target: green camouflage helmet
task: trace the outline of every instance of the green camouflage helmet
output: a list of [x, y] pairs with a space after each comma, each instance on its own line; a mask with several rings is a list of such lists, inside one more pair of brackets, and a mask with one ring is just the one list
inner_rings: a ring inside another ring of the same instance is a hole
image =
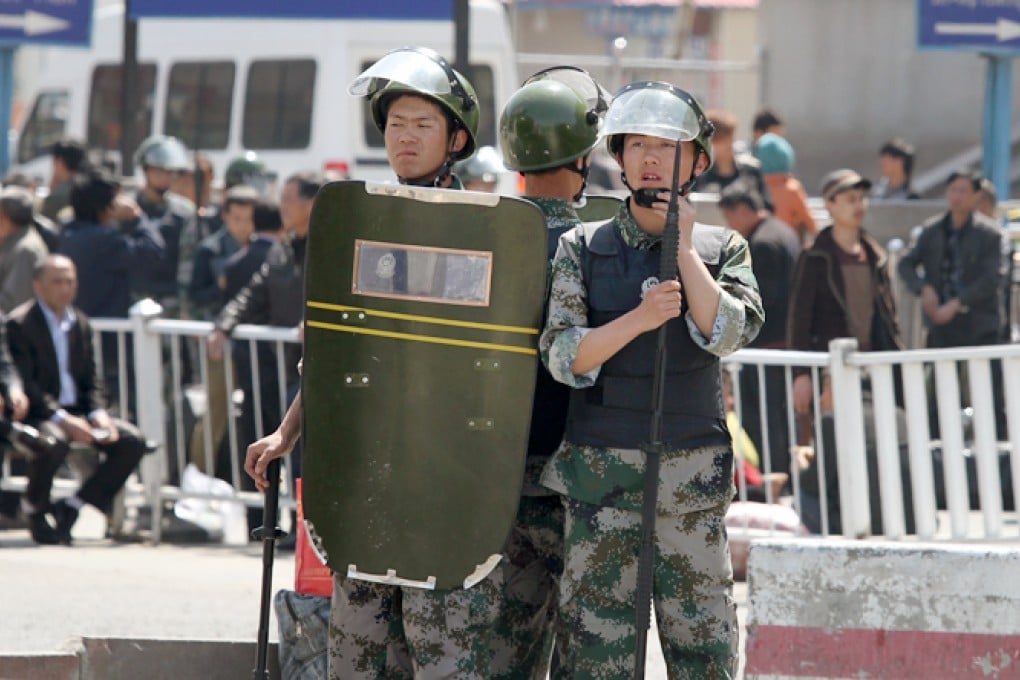
[[588, 154], [596, 145], [599, 135], [599, 116], [574, 89], [556, 80], [546, 79], [528, 83], [511, 96], [500, 118], [499, 131], [501, 146], [504, 152], [506, 168], [520, 172], [531, 172], [560, 167]]
[[445, 59], [430, 49], [417, 47], [405, 47], [390, 52], [357, 77], [348, 89], [349, 94], [369, 97], [373, 120], [378, 129], [384, 133], [388, 106], [396, 96], [407, 94], [420, 96], [435, 102], [454, 121], [455, 125], [467, 132], [467, 142], [461, 150], [452, 155], [455, 160], [465, 159], [474, 154], [479, 123], [479, 102], [473, 86], [463, 75], [453, 69]]
[[156, 168], [171, 171], [188, 171], [192, 166], [187, 149], [177, 138], [164, 135], [153, 135], [144, 140], [139, 146], [134, 155], [134, 165], [144, 168]]
[[614, 95], [614, 99], [607, 112], [603, 131], [610, 154], [616, 157], [622, 151], [623, 139], [626, 134], [648, 135], [680, 142], [692, 141], [706, 154], [709, 168], [713, 161], [713, 151], [711, 141], [714, 127], [695, 98], [685, 91], [665, 82], [642, 81], [626, 85]]

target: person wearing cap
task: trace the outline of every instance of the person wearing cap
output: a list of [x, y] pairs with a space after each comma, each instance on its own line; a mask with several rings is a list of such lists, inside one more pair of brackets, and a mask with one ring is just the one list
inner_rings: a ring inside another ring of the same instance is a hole
[[[466, 590], [436, 591], [371, 583], [334, 574], [328, 646], [329, 678], [488, 678], [489, 640], [501, 593], [502, 568], [497, 568], [479, 583]], [[437, 53], [424, 48], [406, 47], [390, 52], [357, 77], [348, 89], [349, 94], [367, 97], [374, 123], [383, 134], [388, 162], [400, 183], [412, 186], [463, 189], [462, 183], [452, 170], [454, 164], [474, 154], [479, 120], [479, 103], [472, 84]], [[270, 461], [288, 454], [297, 442], [301, 427], [301, 394], [291, 404], [278, 430], [249, 446], [244, 467], [261, 491], [269, 486], [264, 472]]]
[[[823, 180], [820, 192], [833, 223], [820, 231], [813, 245], [801, 254], [794, 272], [787, 327], [787, 344], [791, 350], [827, 352], [830, 340], [846, 337], [856, 338], [861, 352], [903, 349], [897, 320], [887, 253], [863, 227], [868, 207], [868, 192], [873, 184], [850, 168], [830, 172]], [[793, 393], [795, 410], [802, 418], [810, 414], [813, 397], [811, 379], [806, 369], [795, 369]]]
[[[759, 334], [749, 346], [753, 348], [786, 349], [786, 322], [792, 290], [791, 285], [794, 268], [801, 251], [800, 243], [789, 226], [777, 219], [765, 209], [762, 199], [752, 188], [736, 181], [721, 192], [718, 206], [728, 226], [742, 235], [749, 243], [753, 269], [759, 288], [765, 313], [765, 322]], [[787, 418], [784, 370], [781, 366], [764, 366], [767, 409], [768, 450], [772, 471], [787, 472], [790, 467], [790, 439]], [[742, 425], [759, 448], [764, 449], [764, 432], [761, 419], [758, 371], [745, 369], [739, 372]]]
[[879, 165], [881, 177], [872, 190], [872, 198], [876, 200], [912, 200], [920, 197], [911, 187], [911, 180], [915, 154], [914, 147], [902, 139], [897, 137], [883, 144], [879, 151]]
[[[540, 484], [541, 470], [562, 440], [570, 389], [552, 379], [547, 369], [540, 365], [536, 380], [524, 486], [515, 524], [505, 549], [503, 598], [494, 630], [490, 678], [545, 678], [550, 666], [550, 649], [554, 649], [558, 584], [563, 564], [563, 508], [558, 495]], [[587, 72], [565, 65], [534, 74], [508, 101], [499, 119], [500, 145], [504, 151], [506, 168], [521, 173], [524, 181], [523, 197], [536, 205], [547, 219], [547, 260], [553, 259], [560, 236], [581, 223], [573, 205], [583, 197], [591, 154], [598, 140], [601, 117], [608, 105], [609, 94]], [[553, 670], [558, 667], [558, 660], [551, 662]]]
[[757, 140], [754, 147], [754, 153], [761, 165], [761, 170], [774, 207], [773, 211], [776, 217], [792, 227], [803, 244], [810, 244], [817, 233], [817, 228], [807, 205], [807, 194], [801, 182], [792, 174], [795, 160], [795, 154], [792, 145], [784, 138], [774, 133], [766, 133]]
[[634, 666], [636, 578], [641, 528], [645, 455], [641, 449], [649, 437], [658, 327], [668, 323], [658, 518], [655, 524], [654, 610], [669, 677], [728, 678], [736, 674], [738, 628], [732, 596], [732, 573], [723, 519], [733, 494], [733, 450], [726, 427], [719, 358], [745, 346], [757, 335], [764, 317], [746, 240], [731, 229], [695, 224], [695, 210], [685, 198], [679, 198], [678, 280], [658, 281], [660, 253], [676, 154], [680, 152], [679, 191], [684, 196], [712, 162], [711, 126], [695, 98], [669, 83], [635, 82], [617, 92], [607, 112], [602, 132], [632, 194], [610, 221], [581, 225], [562, 236], [553, 261], [547, 319], [538, 347], [551, 376], [571, 388], [564, 439], [544, 469], [541, 483], [562, 496], [565, 510], [565, 564], [559, 596], [561, 677], [629, 678]]
[[[919, 297], [927, 328], [927, 348], [939, 348], [997, 344], [1001, 342], [1005, 319], [1004, 291], [1008, 269], [1005, 254], [1010, 251], [1005, 232], [996, 222], [976, 210], [983, 178], [979, 172], [961, 170], [951, 173], [946, 184], [947, 211], [926, 221], [914, 246], [903, 256], [898, 265], [898, 273], [910, 292]], [[993, 375], [997, 426], [1000, 436], [1005, 436], [1005, 413], [1002, 404], [1001, 364], [993, 362]]]
[[132, 281], [132, 293], [136, 298], [151, 297], [162, 305], [166, 314], [173, 317], [179, 314], [186, 287], [190, 278], [192, 253], [181, 253], [182, 235], [194, 229], [195, 209], [191, 203], [170, 191], [176, 175], [188, 171], [192, 166], [187, 149], [177, 138], [155, 134], [143, 141], [135, 154], [135, 163], [142, 171], [145, 182], [134, 198], [143, 215], [142, 219], [157, 228], [165, 245], [164, 257], [158, 265], [140, 272]]

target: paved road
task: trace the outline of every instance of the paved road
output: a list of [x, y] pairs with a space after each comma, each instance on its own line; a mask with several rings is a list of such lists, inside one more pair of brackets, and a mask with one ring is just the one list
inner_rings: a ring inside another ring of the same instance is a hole
[[[261, 567], [261, 546], [175, 545], [117, 544], [102, 538], [104, 522], [100, 515], [86, 507], [75, 529], [75, 547], [36, 547], [26, 531], [0, 531], [0, 583], [5, 584], [0, 620], [0, 653], [64, 651], [81, 636], [175, 639], [255, 640], [257, 634]], [[293, 587], [294, 570], [292, 552], [278, 557], [274, 574], [274, 590]], [[665, 680], [665, 669], [654, 635], [649, 650], [649, 680]], [[737, 594], [743, 624], [746, 587], [738, 583]], [[276, 639], [276, 619], [271, 623], [272, 639]]]

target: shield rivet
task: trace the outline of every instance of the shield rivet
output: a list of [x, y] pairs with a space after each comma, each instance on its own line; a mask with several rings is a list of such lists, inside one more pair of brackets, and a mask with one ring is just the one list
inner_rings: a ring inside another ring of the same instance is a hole
[[363, 385], [364, 384], [368, 384], [369, 380], [368, 376], [363, 376], [361, 381]]
[[345, 379], [345, 380], [347, 384], [351, 384], [353, 381], [353, 379], [349, 376], [348, 375]]
[[349, 314], [345, 312], [343, 313], [342, 314], [342, 319], [346, 320], [349, 318]]
[[365, 313], [361, 312], [359, 312], [358, 317], [359, 320], [364, 320], [366, 317]]
[[473, 420], [469, 420], [469, 427], [474, 427], [475, 425], [475, 421]]
[[497, 369], [499, 368], [499, 362], [494, 362], [493, 367]]

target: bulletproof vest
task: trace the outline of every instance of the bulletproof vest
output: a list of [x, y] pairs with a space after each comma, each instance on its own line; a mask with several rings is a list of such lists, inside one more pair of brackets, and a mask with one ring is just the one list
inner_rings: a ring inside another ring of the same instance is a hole
[[[566, 430], [566, 440], [581, 445], [617, 448], [637, 448], [649, 439], [652, 408], [652, 391], [657, 349], [657, 330], [639, 335], [602, 365], [596, 384], [592, 388], [572, 390]], [[676, 448], [719, 432], [719, 421], [725, 419], [719, 358], [700, 348], [691, 338], [685, 319], [688, 307], [685, 295], [679, 317], [668, 322], [662, 441]], [[660, 251], [658, 247], [642, 250], [628, 247], [614, 222], [585, 224], [581, 262], [582, 272], [587, 289], [589, 326], [599, 327], [636, 308], [641, 302], [644, 287], [658, 283]], [[728, 234], [725, 228], [695, 225], [694, 246], [714, 278], [718, 274]]]
[[[549, 456], [557, 449], [563, 438], [567, 410], [570, 398], [570, 388], [554, 380], [541, 361], [538, 366], [528, 449], [528, 457], [538, 457]], [[555, 254], [560, 237], [572, 227], [566, 226], [547, 229], [548, 260], [551, 262]], [[543, 326], [546, 317], [543, 313]]]

